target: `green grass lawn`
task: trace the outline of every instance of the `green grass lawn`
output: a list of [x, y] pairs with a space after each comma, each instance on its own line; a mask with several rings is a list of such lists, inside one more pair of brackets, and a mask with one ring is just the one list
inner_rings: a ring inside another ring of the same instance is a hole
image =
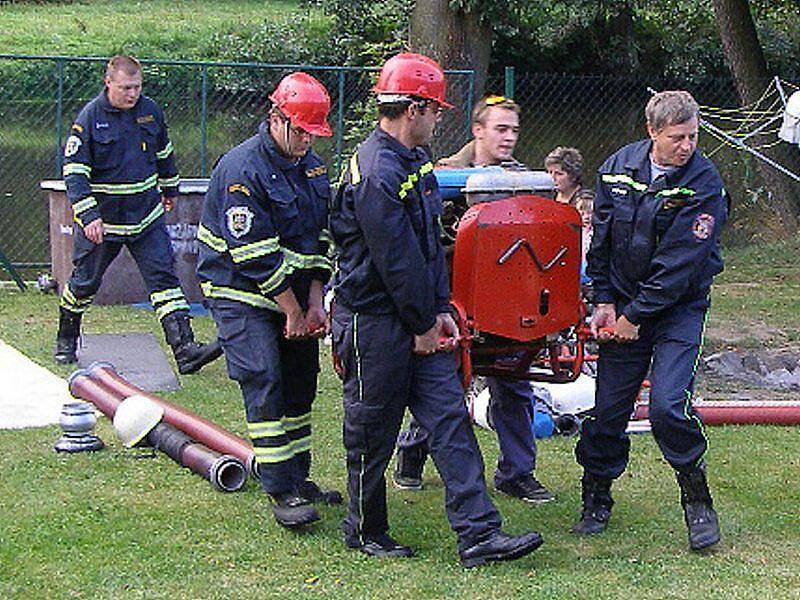
[[84, 56], [107, 56], [117, 52], [142, 53], [146, 58], [187, 59], [199, 60], [208, 57], [209, 41], [214, 34], [246, 30], [266, 21], [283, 19], [302, 10], [296, 0], [227, 0], [223, 2], [211, 2], [200, 0], [151, 0], [144, 2], [85, 0], [66, 4], [22, 2], [4, 5], [0, 11], [0, 47], [3, 53]]
[[[649, 434], [633, 437], [631, 467], [615, 486], [616, 505], [610, 529], [600, 537], [580, 540], [567, 531], [579, 513], [579, 470], [573, 458], [574, 438], [540, 441], [538, 477], [559, 496], [557, 502], [535, 508], [493, 493], [509, 532], [518, 533], [533, 528], [543, 532], [546, 544], [530, 558], [471, 571], [461, 570], [443, 508], [443, 489], [431, 465], [426, 472], [426, 489], [419, 493], [388, 491], [393, 535], [416, 548], [417, 557], [402, 561], [377, 561], [345, 549], [340, 531], [343, 508], [323, 508], [323, 521], [305, 533], [291, 533], [274, 524], [265, 496], [251, 480], [241, 493], [216, 493], [208, 483], [164, 457], [123, 449], [106, 418], [99, 421], [98, 431], [109, 447], [98, 454], [61, 456], [51, 449], [60, 434], [57, 426], [0, 433], [0, 598], [102, 597], [189, 598], [255, 597], [348, 598], [800, 598], [800, 466], [798, 429], [774, 427], [710, 427], [709, 478], [721, 519], [723, 540], [717, 552], [700, 556], [689, 553], [675, 480]], [[775, 324], [779, 314], [785, 328], [798, 330], [795, 280], [783, 268], [795, 262], [797, 245], [729, 253], [729, 269], [719, 288], [764, 278], [772, 282], [769, 294], [758, 292], [745, 300], [749, 318]], [[53, 296], [0, 290], [0, 337], [62, 376], [71, 371], [50, 362], [58, 300]], [[245, 429], [240, 395], [219, 361], [197, 375], [182, 378], [183, 390], [164, 396], [242, 435]], [[328, 485], [344, 490], [344, 453], [341, 442], [340, 388], [329, 367], [326, 347], [320, 391], [315, 407], [315, 478]], [[160, 332], [153, 313], [122, 307], [92, 307], [84, 326], [91, 333], [119, 331]], [[491, 432], [477, 432], [490, 470], [497, 457], [497, 444]], [[720, 322], [742, 317], [740, 305], [719, 301], [714, 318]], [[195, 320], [199, 338], [208, 339], [214, 330], [209, 318]], [[782, 298], [791, 308], [772, 311]]]
[[797, 266], [800, 259], [800, 243], [797, 239], [787, 242], [725, 249], [726, 269], [716, 278], [712, 293], [712, 307], [709, 318], [709, 334], [713, 345], [722, 346], [731, 343], [742, 347], [777, 346], [800, 343], [800, 270]]

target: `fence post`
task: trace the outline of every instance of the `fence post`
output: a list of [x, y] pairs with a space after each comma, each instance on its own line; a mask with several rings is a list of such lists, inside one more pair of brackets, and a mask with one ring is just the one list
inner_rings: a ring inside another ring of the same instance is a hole
[[56, 59], [57, 73], [58, 80], [57, 85], [56, 114], [55, 134], [56, 138], [56, 145], [55, 149], [56, 155], [56, 160], [55, 162], [57, 170], [55, 176], [58, 180], [62, 177], [63, 159], [63, 155], [61, 151], [62, 140], [63, 130], [62, 132], [63, 109], [63, 88], [64, 64], [62, 59]]
[[515, 70], [513, 66], [505, 66], [505, 88], [504, 93], [505, 97], [510, 98], [514, 98], [515, 88]]
[[474, 82], [475, 74], [474, 70], [469, 73], [468, 83], [467, 102], [465, 113], [465, 120], [466, 138], [468, 139], [472, 136], [471, 129], [471, 116], [474, 99]]
[[201, 142], [200, 152], [201, 172], [201, 177], [206, 177], [206, 169], [207, 151], [206, 147], [207, 141], [207, 65], [203, 64], [201, 67]]
[[341, 68], [338, 72], [338, 103], [336, 149], [336, 156], [334, 176], [337, 181], [341, 169], [343, 148], [343, 124], [345, 77], [345, 71]]

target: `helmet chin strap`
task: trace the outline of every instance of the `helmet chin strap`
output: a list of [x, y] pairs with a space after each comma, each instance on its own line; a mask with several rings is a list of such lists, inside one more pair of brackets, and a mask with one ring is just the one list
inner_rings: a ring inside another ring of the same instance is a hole
[[284, 145], [287, 155], [291, 157], [291, 151], [289, 142], [290, 124], [290, 119], [286, 118], [284, 121]]

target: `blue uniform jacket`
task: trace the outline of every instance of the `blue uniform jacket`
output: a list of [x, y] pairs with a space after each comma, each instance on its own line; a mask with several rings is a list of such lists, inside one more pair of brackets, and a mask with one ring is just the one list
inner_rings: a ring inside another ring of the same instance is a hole
[[588, 255], [588, 274], [594, 282], [595, 301], [599, 303], [616, 303], [624, 307], [622, 312], [632, 324], [639, 324], [678, 303], [699, 299], [708, 295], [713, 276], [721, 272], [723, 267], [719, 246], [720, 232], [727, 218], [728, 208], [722, 181], [714, 165], [697, 150], [688, 163], [650, 184], [650, 140], [643, 140], [624, 147], [608, 158], [599, 170], [593, 220], [593, 239]]
[[449, 311], [449, 284], [443, 249], [440, 245], [442, 201], [429, 156], [422, 148], [409, 149], [377, 127], [360, 146], [349, 162], [331, 209], [331, 231], [339, 252], [335, 291], [337, 302], [351, 311], [376, 314], [397, 314], [408, 332], [418, 335], [428, 331], [434, 324], [437, 313]]
[[311, 279], [327, 282], [332, 270], [332, 244], [326, 227], [330, 188], [327, 171], [319, 156], [311, 150], [297, 162], [290, 160], [279, 153], [266, 124], [262, 123], [257, 134], [231, 150], [218, 162], [211, 175], [198, 230], [200, 245], [197, 271], [205, 297], [233, 300], [277, 311], [281, 310], [273, 298], [291, 286], [301, 306], [306, 309]]
[[101, 217], [105, 225], [105, 235], [110, 239], [125, 239], [139, 234], [163, 215], [159, 186], [165, 196], [176, 196], [179, 179], [173, 150], [162, 110], [152, 99], [142, 95], [135, 106], [128, 110], [121, 110], [110, 105], [105, 89], [79, 112], [65, 144], [63, 174], [69, 199], [72, 205], [75, 220], [81, 227]]

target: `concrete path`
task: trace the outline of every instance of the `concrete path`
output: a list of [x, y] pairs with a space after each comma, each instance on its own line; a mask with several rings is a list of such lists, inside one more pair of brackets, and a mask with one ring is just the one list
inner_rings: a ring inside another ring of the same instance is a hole
[[44, 426], [58, 423], [62, 404], [73, 400], [68, 390], [66, 381], [39, 365], [11, 346], [0, 340], [0, 429], [11, 429]]

